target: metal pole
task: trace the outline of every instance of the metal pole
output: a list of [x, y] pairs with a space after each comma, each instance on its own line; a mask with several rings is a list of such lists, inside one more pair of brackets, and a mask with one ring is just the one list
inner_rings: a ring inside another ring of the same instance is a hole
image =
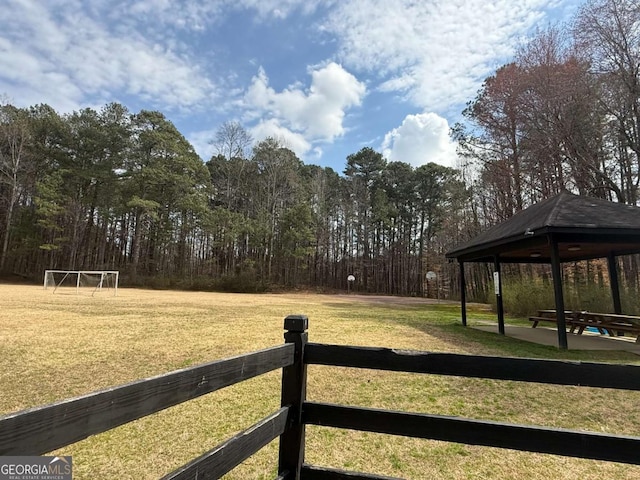
[[551, 237], [551, 257], [552, 271], [554, 286], [556, 313], [556, 317], [558, 337], [558, 344], [559, 348], [564, 350], [568, 349], [564, 308], [563, 290], [562, 285], [561, 266], [557, 242], [555, 238]]
[[498, 330], [501, 335], [505, 335], [504, 315], [504, 311], [502, 295], [502, 285], [500, 265], [499, 255], [494, 256], [494, 272], [495, 290], [497, 307], [498, 321]]
[[620, 294], [617, 268], [616, 259], [613, 253], [609, 253], [607, 257], [610, 282], [610, 286], [612, 294], [613, 303], [614, 309], [614, 313], [618, 314], [622, 314]]
[[459, 263], [460, 267], [460, 285], [461, 307], [461, 312], [462, 322], [463, 326], [467, 326], [466, 298], [466, 286], [464, 266], [464, 262], [460, 261]]

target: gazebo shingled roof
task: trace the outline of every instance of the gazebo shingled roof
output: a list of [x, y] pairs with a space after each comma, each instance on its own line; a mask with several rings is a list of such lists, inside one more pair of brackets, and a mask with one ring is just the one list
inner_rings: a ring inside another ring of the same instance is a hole
[[[551, 259], [549, 235], [554, 235], [558, 238], [560, 259], [564, 262], [606, 257], [610, 254], [618, 255], [640, 253], [640, 207], [617, 203], [595, 198], [575, 195], [564, 192], [523, 210], [504, 222], [490, 228], [473, 239], [457, 246], [445, 255], [449, 258], [473, 262], [492, 261], [497, 253], [501, 262], [520, 263], [530, 262], [549, 263]], [[536, 257], [531, 257], [531, 253], [541, 253]]]
[[[614, 307], [617, 314], [621, 311], [615, 256], [640, 253], [640, 207], [562, 192], [557, 195], [523, 210], [506, 221], [487, 230], [471, 240], [457, 246], [446, 254], [446, 258], [455, 259], [460, 263], [461, 281], [462, 319], [466, 326], [464, 262], [494, 262], [499, 277], [500, 263], [551, 263], [554, 280], [559, 344], [560, 348], [567, 348], [560, 266], [562, 262], [601, 258], [608, 259]], [[504, 324], [501, 289], [498, 293], [498, 316], [500, 333], [504, 333]], [[500, 290], [501, 282], [497, 282]]]

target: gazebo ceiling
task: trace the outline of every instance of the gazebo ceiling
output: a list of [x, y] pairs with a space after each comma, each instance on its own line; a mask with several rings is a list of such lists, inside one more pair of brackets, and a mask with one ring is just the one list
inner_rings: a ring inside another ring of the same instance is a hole
[[523, 210], [506, 221], [487, 230], [470, 241], [457, 246], [446, 254], [447, 258], [456, 259], [461, 262], [492, 262], [498, 254], [501, 263], [551, 263], [552, 242], [557, 243], [560, 261], [564, 262], [606, 257], [610, 255], [618, 255], [640, 253], [640, 207], [631, 206], [595, 198], [575, 195], [564, 192]]

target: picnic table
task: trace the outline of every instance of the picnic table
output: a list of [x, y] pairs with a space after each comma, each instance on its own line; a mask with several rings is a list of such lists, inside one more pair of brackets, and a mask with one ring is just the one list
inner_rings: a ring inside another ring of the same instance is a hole
[[587, 327], [591, 326], [597, 328], [600, 333], [606, 333], [610, 336], [614, 336], [628, 332], [636, 335], [636, 343], [640, 343], [640, 317], [628, 315], [590, 312], [581, 312], [578, 319], [579, 333], [582, 333]]
[[[529, 320], [533, 322], [532, 328], [536, 328], [540, 322], [550, 322], [555, 323], [557, 322], [556, 315], [556, 310], [538, 310], [537, 316], [529, 317]], [[568, 327], [571, 322], [572, 322], [575, 312], [571, 311], [565, 311], [565, 321]]]
[[[582, 334], [589, 327], [594, 327], [599, 333], [614, 336], [626, 333], [630, 333], [636, 336], [636, 343], [640, 343], [640, 316], [636, 316], [619, 314], [601, 313], [582, 311], [565, 311], [565, 323], [572, 333]], [[542, 321], [557, 323], [556, 310], [539, 310], [536, 316], [529, 317], [529, 320], [533, 322], [532, 327], [534, 328]]]

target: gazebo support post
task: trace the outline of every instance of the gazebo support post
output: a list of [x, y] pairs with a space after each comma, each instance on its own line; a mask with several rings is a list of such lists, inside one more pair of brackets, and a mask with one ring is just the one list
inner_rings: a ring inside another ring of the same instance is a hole
[[615, 255], [611, 252], [607, 255], [608, 265], [608, 269], [609, 277], [614, 309], [614, 314], [622, 314], [620, 294], [618, 278], [618, 274], [616, 260]]
[[494, 270], [497, 274], [497, 279], [493, 279], [496, 281], [496, 299], [498, 319], [498, 330], [501, 335], [505, 335], [504, 312], [502, 296], [502, 284], [499, 255], [495, 255], [494, 260]]
[[461, 309], [461, 317], [463, 326], [467, 326], [466, 298], [466, 286], [464, 266], [464, 262], [460, 261], [459, 263], [460, 267], [460, 287]]
[[558, 338], [558, 345], [560, 349], [566, 350], [568, 347], [566, 329], [566, 324], [564, 310], [564, 305], [560, 259], [557, 241], [555, 238], [551, 237], [551, 263], [554, 288]]

